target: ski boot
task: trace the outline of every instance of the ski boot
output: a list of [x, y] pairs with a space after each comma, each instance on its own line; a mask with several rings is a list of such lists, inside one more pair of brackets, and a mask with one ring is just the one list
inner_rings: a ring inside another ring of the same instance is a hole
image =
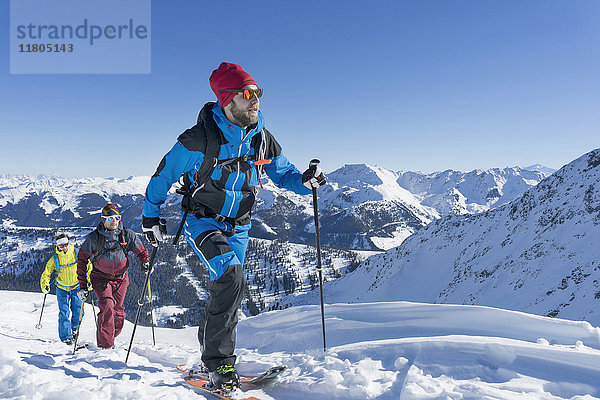
[[234, 390], [240, 386], [239, 377], [235, 369], [232, 365], [226, 364], [220, 366], [214, 371], [209, 372], [210, 383], [213, 387], [217, 389]]

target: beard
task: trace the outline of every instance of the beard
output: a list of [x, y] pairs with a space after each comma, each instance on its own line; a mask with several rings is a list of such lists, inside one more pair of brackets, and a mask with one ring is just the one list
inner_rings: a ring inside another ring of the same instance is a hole
[[[258, 111], [255, 112], [248, 110], [255, 107], [256, 106], [251, 105], [244, 109], [238, 107], [234, 101], [231, 101], [231, 107], [230, 111], [235, 121], [231, 121], [242, 127], [252, 126], [258, 122]], [[257, 103], [256, 107], [258, 107]]]

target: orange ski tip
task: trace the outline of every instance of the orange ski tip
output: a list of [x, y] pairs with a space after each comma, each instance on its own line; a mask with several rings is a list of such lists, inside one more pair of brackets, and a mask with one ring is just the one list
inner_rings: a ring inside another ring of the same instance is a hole
[[184, 373], [188, 373], [189, 369], [185, 368], [187, 364], [179, 364], [181, 365], [177, 365], [177, 367], [176, 367], [179, 371]]

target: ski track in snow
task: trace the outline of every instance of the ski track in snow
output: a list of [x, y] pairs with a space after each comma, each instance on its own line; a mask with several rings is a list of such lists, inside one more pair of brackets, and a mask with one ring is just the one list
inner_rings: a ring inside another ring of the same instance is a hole
[[[595, 399], [600, 393], [600, 329], [587, 323], [548, 318], [486, 307], [437, 305], [401, 302], [325, 305], [328, 352], [322, 352], [320, 306], [311, 305], [270, 312], [244, 319], [238, 329], [238, 369], [242, 374], [258, 373], [275, 364], [286, 364], [289, 368], [275, 382], [247, 391], [244, 396], [253, 395], [261, 399], [532, 399]], [[113, 350], [97, 350], [94, 344], [95, 327], [88, 307], [81, 329], [81, 340], [92, 344], [72, 355], [71, 349], [58, 341], [56, 296], [48, 295], [40, 330], [33, 328], [38, 323], [43, 297], [40, 293], [0, 291], [0, 398], [17, 399], [63, 399], [67, 398], [98, 399], [211, 399], [187, 386], [175, 367], [179, 364], [196, 365], [199, 361], [196, 326], [183, 329], [156, 328], [157, 345], [153, 347], [150, 327], [138, 327], [128, 364], [124, 362], [133, 326], [128, 321]]]

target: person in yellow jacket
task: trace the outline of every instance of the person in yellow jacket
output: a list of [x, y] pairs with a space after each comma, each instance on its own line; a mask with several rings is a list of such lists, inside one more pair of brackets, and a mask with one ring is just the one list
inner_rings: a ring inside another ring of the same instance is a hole
[[[56, 252], [48, 261], [40, 279], [41, 290], [45, 294], [49, 293], [50, 289], [50, 279], [53, 272], [57, 271], [56, 282], [56, 295], [59, 307], [58, 328], [60, 340], [69, 345], [71, 345], [78, 329], [80, 313], [82, 309], [82, 302], [78, 297], [79, 285], [77, 275], [77, 256], [78, 250], [74, 245], [70, 243], [66, 234], [62, 233], [56, 236]], [[91, 290], [90, 275], [92, 268], [91, 262], [87, 264], [87, 276], [88, 290]]]

